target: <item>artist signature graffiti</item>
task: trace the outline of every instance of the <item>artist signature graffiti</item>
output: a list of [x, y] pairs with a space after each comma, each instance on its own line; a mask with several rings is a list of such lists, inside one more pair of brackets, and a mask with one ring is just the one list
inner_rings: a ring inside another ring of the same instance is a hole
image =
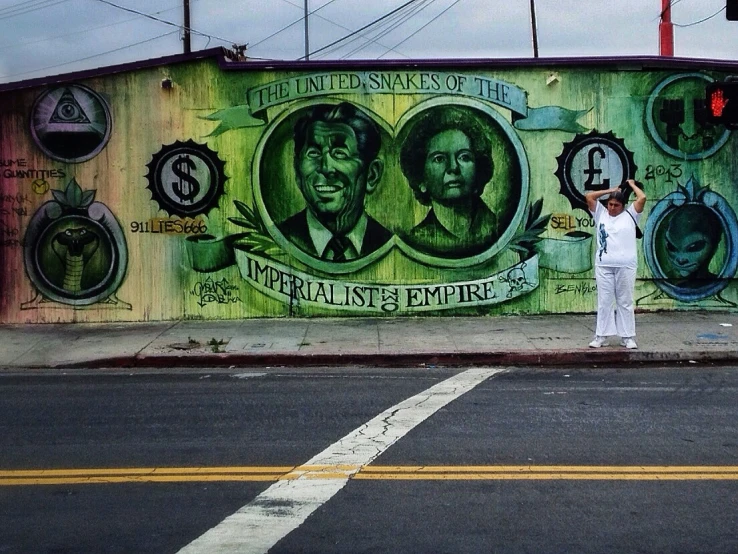
[[197, 304], [201, 307], [214, 303], [221, 304], [228, 304], [241, 302], [240, 298], [233, 293], [238, 287], [229, 283], [227, 279], [224, 278], [216, 282], [209, 277], [203, 282], [199, 282], [195, 284], [190, 294], [198, 298]]

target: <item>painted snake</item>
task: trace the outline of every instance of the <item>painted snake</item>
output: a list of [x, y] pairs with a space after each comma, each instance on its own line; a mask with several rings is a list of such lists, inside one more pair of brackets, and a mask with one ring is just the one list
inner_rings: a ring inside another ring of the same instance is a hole
[[81, 284], [83, 272], [86, 264], [97, 249], [99, 242], [99, 237], [85, 228], [71, 228], [55, 234], [52, 244], [54, 251], [64, 264], [65, 271], [62, 288], [70, 292], [76, 293], [81, 292], [82, 288]]

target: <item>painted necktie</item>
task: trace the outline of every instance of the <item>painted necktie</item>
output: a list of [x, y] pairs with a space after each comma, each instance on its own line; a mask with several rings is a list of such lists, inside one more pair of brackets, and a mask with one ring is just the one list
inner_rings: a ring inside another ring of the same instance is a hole
[[351, 244], [348, 238], [343, 235], [336, 234], [329, 241], [323, 254], [323, 258], [338, 262], [346, 261], [346, 251]]

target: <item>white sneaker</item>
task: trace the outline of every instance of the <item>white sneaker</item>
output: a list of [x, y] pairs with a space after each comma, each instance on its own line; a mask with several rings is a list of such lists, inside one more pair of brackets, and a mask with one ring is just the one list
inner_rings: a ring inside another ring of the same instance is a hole
[[621, 341], [621, 346], [623, 346], [628, 349], [636, 349], [638, 348], [636, 343], [634, 339], [632, 338], [623, 338]]
[[593, 341], [590, 342], [589, 345], [590, 348], [599, 348], [607, 344], [607, 338], [602, 336], [596, 336]]

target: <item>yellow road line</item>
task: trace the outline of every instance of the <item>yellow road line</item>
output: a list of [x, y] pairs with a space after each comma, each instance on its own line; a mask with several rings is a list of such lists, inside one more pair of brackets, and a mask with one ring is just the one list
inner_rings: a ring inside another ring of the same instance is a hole
[[481, 473], [409, 474], [371, 474], [359, 473], [353, 478], [359, 480], [507, 480], [620, 480], [624, 481], [647, 480], [738, 480], [738, 472], [730, 474], [726, 473], [713, 474], [709, 473], [666, 473], [662, 474], [654, 473], [635, 474], [631, 473], [500, 473]]
[[0, 478], [0, 487], [14, 485], [49, 485], [72, 484], [104, 484], [137, 483], [194, 482], [237, 482], [241, 481], [256, 482], [260, 481], [273, 482], [280, 479], [281, 475], [199, 475], [157, 476], [153, 475], [141, 476], [114, 476], [106, 477], [100, 476], [87, 478], [81, 477], [74, 477], [66, 478], [62, 477], [42, 478], [12, 478], [6, 479]]
[[[243, 473], [274, 473], [283, 474], [295, 470], [299, 466], [239, 466], [235, 467], [226, 466], [222, 467], [195, 467], [188, 468], [180, 467], [132, 468], [112, 468], [102, 469], [98, 468], [84, 469], [48, 469], [26, 470], [0, 470], [0, 478], [9, 477], [20, 475], [25, 476], [78, 476], [119, 475], [153, 475], [160, 474], [173, 475], [184, 474], [188, 475], [230, 473], [236, 474]], [[331, 466], [332, 470], [337, 466]]]
[[498, 473], [517, 472], [575, 472], [628, 473], [667, 473], [704, 472], [725, 472], [729, 473], [738, 471], [738, 466], [604, 466], [597, 466], [585, 465], [579, 466], [559, 465], [514, 465], [470, 466], [370, 466], [362, 467], [362, 473], [379, 473], [383, 472], [390, 473], [439, 473], [454, 472], [483, 473], [494, 472]]
[[535, 466], [527, 465], [457, 466], [371, 466], [312, 465], [308, 466], [267, 466], [174, 468], [121, 468], [0, 470], [0, 486], [76, 484], [92, 484], [190, 482], [271, 482], [281, 480], [310, 479], [343, 479], [347, 477], [364, 480], [625, 480], [738, 480], [738, 466], [595, 466], [547, 465]]

